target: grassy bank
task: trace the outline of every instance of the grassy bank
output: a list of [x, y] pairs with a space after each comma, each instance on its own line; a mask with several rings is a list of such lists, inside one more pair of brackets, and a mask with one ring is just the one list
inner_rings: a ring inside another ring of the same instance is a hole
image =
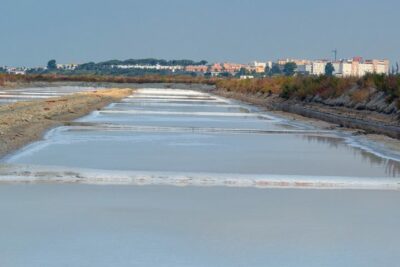
[[337, 98], [343, 95], [348, 95], [353, 103], [359, 103], [368, 100], [371, 96], [377, 92], [381, 92], [385, 94], [387, 103], [395, 101], [400, 106], [399, 100], [400, 96], [400, 75], [389, 75], [391, 76], [373, 74], [367, 75], [361, 78], [342, 78], [323, 76], [299, 76], [291, 77], [281, 76], [242, 80], [234, 78], [212, 78], [172, 75], [148, 75], [131, 77], [127, 76], [82, 75], [57, 75], [53, 74], [37, 75], [18, 75], [0, 74], [0, 86], [15, 83], [44, 82], [98, 82], [121, 83], [170, 83], [203, 84], [214, 85], [219, 89], [240, 93], [270, 95], [274, 94], [286, 99], [293, 99], [306, 100], [316, 97], [321, 100], [332, 98]]
[[61, 125], [69, 121], [83, 116], [94, 110], [98, 109], [129, 95], [132, 93], [132, 89], [110, 89], [91, 92], [80, 93], [63, 97], [51, 98], [43, 101], [21, 102], [0, 106], [0, 157], [23, 146], [28, 143], [41, 138], [43, 133], [49, 128]]
[[321, 76], [317, 77], [275, 77], [262, 79], [240, 80], [219, 80], [216, 84], [218, 94], [263, 106], [271, 110], [277, 110], [325, 121], [344, 127], [363, 130], [367, 133], [383, 134], [400, 140], [400, 76], [393, 75], [389, 76], [371, 74], [361, 78], [342, 78]]

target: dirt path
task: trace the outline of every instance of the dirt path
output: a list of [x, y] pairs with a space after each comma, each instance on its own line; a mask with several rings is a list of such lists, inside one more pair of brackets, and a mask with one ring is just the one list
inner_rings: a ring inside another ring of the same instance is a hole
[[63, 97], [51, 98], [46, 100], [26, 102], [21, 102], [8, 105], [0, 106], [0, 158], [10, 152], [22, 147], [28, 143], [42, 138], [43, 133], [50, 128], [65, 124], [72, 120], [79, 118], [93, 111], [101, 108], [113, 102], [118, 101], [132, 93], [132, 89], [108, 89], [89, 92], [79, 93]]

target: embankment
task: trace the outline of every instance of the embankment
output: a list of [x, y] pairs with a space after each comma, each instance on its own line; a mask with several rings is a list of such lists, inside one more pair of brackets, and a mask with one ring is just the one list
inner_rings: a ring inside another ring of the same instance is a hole
[[0, 157], [10, 152], [15, 150], [32, 141], [40, 139], [45, 131], [52, 127], [62, 125], [72, 120], [83, 116], [94, 110], [99, 109], [111, 103], [119, 100], [131, 94], [133, 89], [108, 89], [89, 92], [79, 93], [72, 95], [63, 97], [53, 98], [41, 101], [21, 102], [8, 105], [0, 106]]
[[283, 111], [325, 121], [349, 128], [361, 129], [368, 133], [384, 134], [394, 138], [400, 139], [400, 75], [369, 74], [362, 77], [351, 77], [341, 78], [330, 76], [297, 76], [293, 77], [277, 76], [258, 79], [233, 79], [217, 80], [215, 93], [228, 97], [234, 98], [263, 106], [271, 110]]
[[[285, 99], [276, 94], [250, 93], [236, 92], [219, 88], [213, 92], [224, 97], [232, 98], [261, 106], [273, 111], [282, 111], [300, 115], [306, 117], [320, 120], [339, 125], [341, 127], [359, 129], [369, 133], [383, 134], [393, 138], [400, 139], [400, 126], [398, 113], [396, 109], [387, 113], [365, 108], [360, 110], [353, 107], [346, 107], [345, 103], [333, 104], [333, 101], [326, 103], [313, 100]], [[377, 98], [382, 99], [382, 96], [376, 95], [374, 98], [373, 96], [367, 105], [377, 101]], [[387, 105], [388, 109], [394, 106]]]

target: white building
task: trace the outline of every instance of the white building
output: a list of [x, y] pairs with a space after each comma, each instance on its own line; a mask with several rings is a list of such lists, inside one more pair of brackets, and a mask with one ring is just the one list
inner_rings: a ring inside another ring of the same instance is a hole
[[57, 64], [56, 67], [57, 65], [57, 69], [70, 70], [75, 70], [78, 66], [78, 64]]
[[297, 70], [295, 70], [299, 73], [303, 74], [308, 75], [312, 74], [312, 64], [304, 64], [302, 65], [297, 65]]
[[350, 62], [342, 62], [340, 65], [340, 69], [339, 74], [340, 72], [343, 77], [353, 76], [354, 75], [353, 68], [353, 64]]
[[369, 73], [375, 73], [374, 67], [373, 64], [370, 64], [362, 63], [358, 65], [358, 75], [356, 76], [363, 76]]
[[326, 61], [313, 61], [311, 64], [311, 74], [314, 75], [324, 75], [325, 73], [325, 68], [328, 62]]
[[[369, 73], [385, 74], [389, 73], [389, 60], [368, 60], [364, 61], [360, 58], [356, 58], [349, 60], [344, 60], [333, 62], [331, 62], [334, 68], [334, 75], [341, 77], [361, 77]], [[309, 65], [304, 65], [304, 67], [300, 67], [298, 71], [302, 71], [306, 72], [307, 67], [311, 75], [325, 75], [325, 68], [329, 61], [322, 60], [318, 60], [313, 62]]]
[[7, 73], [9, 74], [24, 75], [26, 74], [27, 68], [23, 67], [8, 67], [6, 66], [5, 68]]
[[241, 75], [240, 78], [241, 80], [246, 79], [254, 79], [254, 76], [252, 75]]
[[[265, 70], [268, 65], [268, 63], [266, 62], [262, 62], [254, 61], [249, 64], [251, 70], [252, 70], [258, 73], [262, 73], [266, 71]], [[272, 63], [271, 64], [272, 66]]]
[[183, 70], [184, 68], [184, 67], [179, 65], [173, 66], [167, 66], [156, 64], [158, 65], [114, 65], [110, 66], [113, 68], [126, 69], [133, 69], [152, 70], [169, 70], [173, 72], [177, 71], [178, 70]]

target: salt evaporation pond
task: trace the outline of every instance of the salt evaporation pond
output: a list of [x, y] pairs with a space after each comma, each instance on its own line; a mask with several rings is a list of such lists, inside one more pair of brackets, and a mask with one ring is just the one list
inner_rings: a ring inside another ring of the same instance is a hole
[[53, 97], [63, 96], [79, 92], [98, 90], [92, 87], [72, 86], [59, 86], [55, 87], [36, 87], [32, 88], [28, 87], [27, 88], [11, 89], [0, 89], [0, 105], [23, 101], [43, 100], [48, 98]]
[[0, 211], [4, 219], [0, 220], [0, 258], [6, 266], [283, 266], [393, 266], [400, 260], [400, 233], [397, 229], [400, 223], [399, 200], [399, 156], [359, 137], [354, 137], [347, 133], [323, 130], [304, 123], [289, 121], [240, 103], [193, 90], [158, 89], [138, 89], [132, 96], [78, 120], [71, 126], [59, 127], [48, 132], [43, 140], [30, 145], [7, 158], [0, 170]]

